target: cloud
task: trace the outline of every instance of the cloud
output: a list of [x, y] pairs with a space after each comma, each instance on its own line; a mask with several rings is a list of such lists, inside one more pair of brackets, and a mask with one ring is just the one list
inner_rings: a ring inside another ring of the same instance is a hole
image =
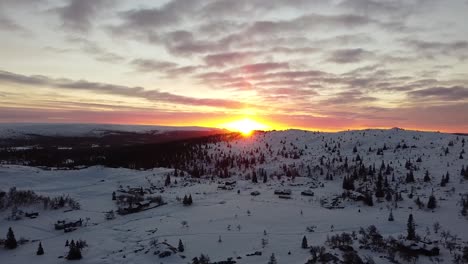
[[24, 28], [8, 17], [0, 13], [0, 30], [11, 31], [24, 31]]
[[343, 49], [332, 51], [330, 55], [327, 60], [330, 62], [339, 63], [343, 64], [346, 63], [357, 63], [372, 57], [374, 55], [373, 53], [360, 48], [355, 48], [357, 49]]
[[[69, 43], [80, 46], [80, 50], [85, 53], [91, 55], [98, 61], [110, 63], [123, 63], [126, 59], [125, 57], [113, 52], [107, 51], [107, 49], [103, 48], [97, 43], [85, 38], [79, 37], [67, 37], [66, 41]], [[58, 48], [47, 48], [51, 50], [58, 52], [68, 52], [65, 48], [65, 50]]]
[[408, 92], [408, 96], [415, 99], [423, 99], [421, 100], [433, 99], [442, 101], [446, 100], [447, 101], [468, 101], [468, 88], [460, 86], [454, 86], [452, 87], [435, 87], [429, 88], [413, 91]]
[[466, 58], [468, 55], [468, 41], [464, 40], [455, 41], [449, 42], [433, 41], [428, 41], [408, 38], [399, 40], [411, 48], [416, 52], [425, 56], [429, 58], [433, 58], [437, 57], [442, 54], [448, 56], [456, 56], [459, 58]]
[[367, 95], [360, 91], [356, 90], [348, 90], [350, 91], [341, 92], [332, 96], [331, 98], [326, 100], [322, 101], [325, 105], [341, 105], [352, 104], [367, 103], [377, 101], [377, 98], [370, 96]]
[[162, 61], [147, 59], [134, 59], [131, 63], [138, 71], [145, 72], [150, 72], [157, 71], [155, 72], [165, 71], [176, 68], [177, 64], [172, 62]]
[[80, 80], [76, 81], [68, 79], [54, 79], [44, 76], [27, 76], [4, 71], [0, 71], [0, 82], [18, 84], [31, 86], [54, 87], [62, 89], [79, 90], [93, 92], [99, 94], [105, 94], [126, 96], [145, 99], [151, 101], [194, 106], [205, 106], [232, 109], [237, 109], [245, 107], [250, 105], [238, 101], [221, 99], [202, 98], [198, 98], [183, 96], [157, 90], [149, 90], [142, 87], [134, 87], [94, 82], [89, 82], [85, 80]]
[[283, 62], [284, 63], [270, 62], [267, 62], [263, 63], [259, 63], [244, 65], [232, 71], [236, 71], [247, 74], [253, 74], [272, 71], [283, 69], [289, 69], [289, 63]]
[[66, 5], [56, 9], [56, 11], [59, 15], [62, 21], [65, 28], [71, 29], [75, 31], [84, 32], [88, 31], [92, 26], [95, 19], [101, 10], [107, 9], [115, 2], [106, 0], [68, 0]]
[[156, 28], [160, 29], [165, 27], [174, 26], [183, 21], [185, 16], [195, 12], [202, 2], [199, 0], [184, 1], [186, 0], [172, 0], [160, 7], [132, 9], [121, 13], [120, 15], [124, 21], [121, 26], [131, 30], [152, 30]]
[[259, 52], [228, 52], [224, 53], [221, 53], [205, 55], [203, 59], [208, 66], [223, 66], [235, 64], [239, 64], [244, 63], [249, 60], [252, 60], [253, 57], [259, 55]]

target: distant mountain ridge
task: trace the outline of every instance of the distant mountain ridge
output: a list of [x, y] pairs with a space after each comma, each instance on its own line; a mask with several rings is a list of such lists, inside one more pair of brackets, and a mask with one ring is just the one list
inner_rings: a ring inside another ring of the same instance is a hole
[[140, 125], [99, 124], [58, 124], [52, 123], [48, 124], [42, 123], [5, 123], [0, 125], [0, 138], [12, 138], [37, 136], [70, 137], [98, 137], [115, 134], [124, 134], [128, 133], [139, 134], [151, 134], [155, 135], [167, 132], [182, 131], [204, 131], [202, 132], [217, 131], [222, 132], [225, 130], [215, 128], [192, 126], [174, 126]]

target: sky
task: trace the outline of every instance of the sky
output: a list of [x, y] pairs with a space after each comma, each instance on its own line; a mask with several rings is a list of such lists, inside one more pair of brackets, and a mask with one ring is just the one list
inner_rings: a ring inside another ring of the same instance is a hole
[[223, 127], [228, 123], [246, 119], [261, 123], [270, 129], [296, 128], [327, 131], [369, 128], [400, 128], [452, 132], [468, 132], [468, 0], [462, 0], [151, 0], [0, 0], [0, 122], [153, 124], [158, 125]]

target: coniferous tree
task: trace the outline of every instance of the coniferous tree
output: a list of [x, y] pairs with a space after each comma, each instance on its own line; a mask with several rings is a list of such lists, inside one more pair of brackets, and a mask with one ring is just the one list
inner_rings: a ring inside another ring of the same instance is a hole
[[208, 255], [201, 254], [199, 258], [199, 263], [202, 264], [209, 264], [210, 262], [210, 257], [209, 259]]
[[307, 249], [308, 247], [308, 242], [306, 236], [304, 236], [302, 240], [302, 245], [300, 246], [304, 249]]
[[167, 174], [165, 181], [165, 186], [169, 186], [171, 183], [171, 181], [170, 174]]
[[277, 261], [274, 253], [272, 253], [271, 257], [270, 255], [270, 259], [268, 263], [269, 264], [277, 264]]
[[437, 202], [435, 197], [432, 193], [431, 196], [430, 196], [428, 201], [427, 208], [432, 209], [436, 208], [437, 204]]
[[69, 245], [69, 241], [67, 240], [66, 239], [65, 247], [68, 247]]
[[391, 209], [388, 219], [388, 221], [394, 221], [394, 217]]
[[180, 252], [184, 252], [185, 249], [183, 244], [181, 240], [179, 239], [178, 247], [178, 251]]
[[267, 181], [267, 177], [266, 172], [263, 177], [263, 183], [266, 183]]
[[82, 258], [81, 250], [80, 247], [77, 246], [73, 240], [72, 240], [69, 245], [69, 250], [68, 254], [66, 258], [69, 260], [78, 260]]
[[431, 178], [430, 180], [429, 172], [426, 170], [424, 178], [424, 182], [430, 182]]
[[255, 171], [253, 171], [252, 174], [252, 183], [258, 183], [258, 181], [257, 176]]
[[385, 194], [383, 188], [383, 180], [382, 175], [383, 174], [379, 173], [378, 178], [376, 185], [376, 191], [375, 196], [379, 198], [381, 198], [385, 196]]
[[410, 214], [408, 219], [407, 226], [407, 240], [415, 240], [416, 236], [415, 225], [414, 221], [413, 216], [414, 215]]
[[37, 252], [36, 251], [36, 255], [43, 255], [44, 253], [44, 251], [41, 243], [40, 241]]
[[191, 194], [190, 194], [188, 198], [188, 205], [192, 205], [193, 202]]
[[462, 260], [463, 259], [467, 264], [468, 262], [468, 246], [465, 246], [463, 250]]
[[7, 233], [7, 237], [4, 243], [5, 247], [5, 248], [10, 249], [15, 249], [18, 245], [14, 235], [13, 231], [10, 227]]
[[414, 175], [412, 170], [411, 169], [409, 173], [407, 173], [406, 180], [405, 179], [406, 183], [410, 183], [415, 182]]

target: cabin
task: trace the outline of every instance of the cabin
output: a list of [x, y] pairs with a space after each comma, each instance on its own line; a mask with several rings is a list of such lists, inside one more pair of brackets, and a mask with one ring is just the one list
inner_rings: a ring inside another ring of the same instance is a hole
[[34, 219], [38, 217], [39, 215], [39, 213], [37, 212], [34, 212], [30, 213], [25, 213], [25, 217], [27, 217], [31, 219]]
[[305, 190], [301, 192], [301, 195], [306, 196], [314, 196], [314, 192], [310, 190]]
[[63, 230], [71, 228], [81, 227], [83, 222], [84, 221], [80, 218], [78, 221], [72, 222], [67, 222], [64, 220], [58, 220], [57, 223], [54, 224], [55, 230]]
[[291, 195], [291, 193], [292, 193], [290, 189], [278, 189], [274, 191], [274, 194], [279, 195]]

